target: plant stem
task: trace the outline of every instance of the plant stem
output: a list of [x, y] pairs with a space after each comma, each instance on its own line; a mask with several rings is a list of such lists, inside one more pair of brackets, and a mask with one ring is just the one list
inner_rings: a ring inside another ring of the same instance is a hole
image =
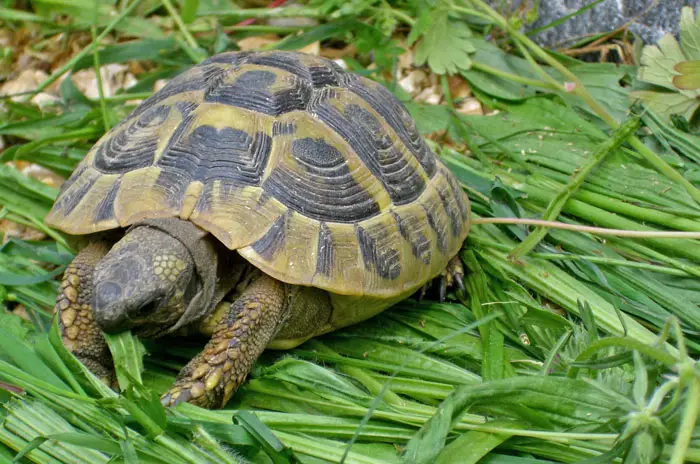
[[697, 376], [693, 375], [688, 390], [687, 396], [688, 398], [683, 413], [683, 417], [678, 429], [678, 435], [674, 445], [672, 455], [670, 460], [670, 464], [683, 464], [685, 462], [685, 454], [690, 444], [697, 419], [700, 414], [700, 380]]
[[552, 85], [551, 83], [528, 78], [514, 74], [506, 72], [497, 68], [476, 61], [472, 61], [472, 68], [493, 75], [521, 84], [550, 89], [551, 90], [559, 90], [560, 86], [558, 85]]
[[400, 10], [388, 7], [383, 10], [390, 12], [389, 13], [391, 14], [405, 23], [411, 26], [415, 25], [415, 20], [406, 13]]
[[288, 34], [296, 33], [296, 32], [308, 30], [309, 26], [280, 26], [258, 25], [236, 25], [223, 28], [223, 31], [227, 33], [236, 32], [256, 32], [261, 34], [265, 33]]
[[298, 17], [319, 18], [323, 16], [320, 10], [315, 8], [301, 7], [279, 7], [275, 8], [261, 8], [239, 9], [235, 10], [229, 9], [209, 11], [204, 16], [212, 16], [220, 18], [224, 18], [233, 20], [253, 18], [257, 19], [278, 18]]
[[92, 41], [96, 44], [93, 48], [93, 56], [96, 79], [100, 107], [102, 115], [104, 130], [106, 132], [110, 130], [111, 126], [107, 111], [101, 75], [101, 69], [99, 58], [99, 41], [97, 37], [97, 28], [94, 23], [91, 28]]
[[105, 102], [119, 102], [131, 100], [136, 100], [145, 99], [153, 95], [153, 92], [140, 92], [136, 93], [124, 93], [116, 95], [104, 97]]
[[196, 63], [202, 61], [199, 51], [200, 48], [197, 42], [194, 38], [190, 33], [183, 21], [170, 0], [162, 0], [162, 2], [165, 7], [170, 15], [174, 20], [185, 40], [189, 46], [193, 51], [195, 53], [198, 60]]

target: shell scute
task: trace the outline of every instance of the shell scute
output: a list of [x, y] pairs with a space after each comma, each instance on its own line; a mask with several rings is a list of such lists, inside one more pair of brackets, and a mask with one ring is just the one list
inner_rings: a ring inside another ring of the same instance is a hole
[[304, 110], [308, 104], [312, 93], [311, 84], [306, 80], [302, 79], [295, 75], [281, 70], [258, 69], [250, 66], [222, 75], [207, 90], [203, 99], [207, 102], [233, 106], [274, 116], [296, 110]]
[[346, 90], [333, 90], [319, 96], [312, 104], [311, 109], [321, 121], [343, 137], [373, 175], [385, 188], [394, 204], [404, 204], [415, 200], [422, 192], [425, 187], [428, 177], [416, 159], [400, 141], [387, 125], [362, 99]]
[[248, 63], [272, 67], [284, 70], [312, 83], [313, 87], [318, 88], [325, 86], [337, 86], [341, 82], [342, 68], [330, 61], [309, 55], [300, 53], [280, 52], [274, 51], [265, 53], [257, 54], [249, 58]]
[[347, 80], [347, 88], [364, 100], [377, 114], [381, 116], [418, 160], [430, 179], [435, 173], [437, 164], [435, 157], [418, 131], [414, 121], [402, 103], [393, 96], [386, 88], [375, 82], [363, 77], [356, 77]]
[[328, 139], [302, 136], [293, 138], [279, 139], [275, 151], [280, 155], [263, 186], [264, 190], [291, 209], [311, 218], [321, 221], [353, 222], [380, 213], [380, 207], [366, 187], [367, 177], [358, 179], [361, 168], [360, 163], [351, 164], [341, 151], [342, 146], [334, 146]]

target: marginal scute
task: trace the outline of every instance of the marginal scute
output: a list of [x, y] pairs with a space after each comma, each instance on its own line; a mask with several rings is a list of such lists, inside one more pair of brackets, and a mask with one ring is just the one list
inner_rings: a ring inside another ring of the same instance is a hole
[[286, 232], [286, 215], [282, 215], [272, 224], [270, 228], [259, 240], [252, 244], [252, 249], [265, 260], [269, 261], [273, 260], [275, 256], [285, 244]]
[[370, 231], [359, 225], [356, 228], [360, 251], [364, 264], [366, 270], [375, 273], [383, 279], [393, 280], [399, 277], [401, 270], [401, 258], [400, 253], [397, 249], [392, 247], [393, 238], [390, 232], [382, 228], [376, 228]]
[[[326, 245], [330, 245], [330, 251], [325, 251], [327, 257], [324, 261], [326, 268], [318, 269], [318, 255], [316, 260], [317, 268], [311, 284], [317, 287], [331, 289], [337, 293], [347, 295], [363, 295], [365, 287], [365, 282], [368, 277], [360, 256], [358, 241], [354, 224], [326, 223], [323, 232], [323, 239]], [[319, 249], [320, 243], [316, 244]]]
[[191, 221], [211, 233], [230, 249], [238, 249], [249, 245], [259, 239], [281, 215], [287, 211], [283, 204], [268, 195], [258, 187], [242, 186], [227, 180], [215, 180], [205, 185], [193, 212], [190, 217]]
[[157, 180], [161, 174], [162, 170], [156, 167], [152, 166], [125, 173], [121, 179], [121, 185], [115, 201], [115, 215], [121, 227], [125, 227], [141, 220], [151, 218], [176, 217], [180, 206], [175, 207], [171, 205], [167, 190], [157, 185]]
[[468, 198], [464, 193], [456, 178], [447, 170], [444, 175], [451, 189], [451, 195], [456, 203], [459, 210], [462, 221], [467, 227], [469, 226], [470, 210], [470, 206]]
[[447, 233], [448, 223], [448, 219], [444, 210], [439, 196], [435, 190], [432, 188], [424, 198], [421, 205], [431, 229], [439, 251], [443, 254], [446, 254], [449, 244], [449, 239]]
[[434, 184], [436, 190], [439, 196], [446, 214], [449, 220], [450, 229], [453, 237], [460, 237], [462, 229], [465, 225], [461, 215], [461, 212], [457, 203], [454, 197], [449, 190], [449, 185], [445, 179], [441, 177], [440, 181]]
[[[47, 218], [48, 221], [68, 223], [67, 219], [75, 209], [81, 201], [83, 201], [95, 183], [100, 178], [100, 173], [88, 166], [78, 168], [74, 174], [64, 185], [61, 192]], [[88, 218], [87, 222], [93, 218]], [[80, 229], [84, 229], [86, 224]]]
[[431, 260], [431, 241], [429, 237], [424, 231], [426, 218], [419, 216], [413, 212], [406, 211], [401, 214], [391, 211], [396, 222], [402, 237], [410, 244], [411, 252], [415, 258], [423, 262], [423, 264], [430, 264]]
[[112, 186], [108, 189], [103, 198], [97, 206], [94, 218], [95, 223], [101, 223], [104, 221], [108, 221], [115, 220], [114, 208], [114, 204], [116, 197], [121, 185], [121, 179], [117, 179]]
[[329, 227], [325, 222], [321, 222], [318, 238], [316, 257], [317, 255], [316, 272], [326, 277], [330, 277], [336, 259], [335, 246]]
[[[107, 204], [113, 199], [114, 191], [119, 189], [119, 175], [100, 175], [97, 171], [89, 169], [82, 177], [61, 199], [65, 198], [72, 200], [64, 204], [62, 209], [55, 210], [64, 215], [61, 220], [71, 223], [83, 233], [91, 233], [114, 228], [120, 226], [114, 215], [104, 212], [108, 208]], [[48, 216], [47, 221], [56, 219]]]

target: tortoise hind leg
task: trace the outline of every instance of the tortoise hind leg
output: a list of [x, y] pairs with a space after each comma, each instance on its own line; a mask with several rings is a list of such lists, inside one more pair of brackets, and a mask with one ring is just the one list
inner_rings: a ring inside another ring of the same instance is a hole
[[262, 276], [251, 284], [231, 306], [229, 311], [216, 326], [211, 339], [201, 353], [191, 360], [180, 372], [173, 386], [161, 399], [162, 403], [167, 406], [173, 406], [184, 401], [206, 408], [222, 408], [235, 391], [244, 381], [255, 361], [278, 331], [280, 324], [285, 318], [289, 305], [290, 286], [268, 276]]
[[465, 292], [465, 288], [463, 279], [464, 275], [464, 268], [459, 254], [449, 261], [447, 266], [438, 278], [439, 280], [439, 297], [441, 302], [445, 300], [447, 288], [455, 288], [463, 293]]
[[63, 343], [75, 356], [99, 378], [111, 387], [115, 382], [115, 377], [112, 358], [106, 342], [102, 333], [93, 318], [91, 303], [93, 291], [93, 279], [95, 266], [108, 253], [110, 246], [107, 242], [98, 241], [90, 244], [80, 251], [65, 271], [56, 301], [55, 311], [58, 316], [59, 327]]
[[442, 302], [445, 300], [448, 289], [455, 289], [465, 293], [465, 288], [463, 279], [464, 275], [464, 268], [461, 260], [458, 254], [449, 261], [445, 269], [436, 277], [421, 287], [417, 293], [418, 300], [422, 300], [428, 292], [434, 285], [438, 284], [438, 293], [439, 301]]

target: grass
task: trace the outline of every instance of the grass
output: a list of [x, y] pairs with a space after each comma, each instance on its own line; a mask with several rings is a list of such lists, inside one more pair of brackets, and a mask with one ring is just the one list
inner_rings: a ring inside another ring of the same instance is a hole
[[[5, 98], [0, 109], [0, 133], [6, 145], [0, 156], [0, 219], [44, 233], [40, 240], [6, 236], [0, 251], [0, 400], [2, 404], [0, 462], [213, 462], [394, 463], [700, 462], [700, 376], [696, 361], [700, 348], [700, 253], [697, 241], [681, 238], [604, 238], [578, 232], [493, 224], [475, 224], [460, 255], [468, 270], [466, 295], [451, 294], [447, 302], [406, 300], [370, 321], [311, 341], [289, 352], [264, 352], [247, 382], [224, 411], [207, 411], [186, 404], [166, 412], [157, 400], [183, 364], [202, 346], [202, 339], [176, 339], [140, 342], [126, 333], [110, 339], [122, 389], [119, 395], [99, 382], [63, 348], [50, 315], [60, 274], [74, 254], [63, 236], [43, 225], [43, 219], [59, 191], [55, 186], [22, 174], [20, 167], [35, 163], [65, 178], [103, 132], [133, 109], [132, 100], [148, 97], [156, 80], [167, 79], [214, 53], [235, 49], [243, 38], [275, 34], [267, 48], [299, 49], [320, 41], [325, 53], [352, 43], [343, 60], [350, 69], [383, 83], [402, 99], [436, 152], [442, 157], [470, 196], [475, 217], [554, 219], [573, 224], [646, 231], [700, 231], [698, 134], [691, 121], [674, 120], [632, 100], [630, 92], [649, 86], [637, 80], [637, 66], [581, 62], [539, 48], [515, 28], [517, 17], [506, 19], [479, 0], [436, 3], [314, 0], [302, 5], [270, 8], [193, 0], [85, 2], [34, 1], [32, 11], [13, 8], [12, 2], [0, 2], [0, 20], [16, 39], [31, 31], [30, 50], [65, 57], [50, 65], [51, 73], [33, 92], [50, 89], [60, 97], [50, 105]], [[98, 98], [87, 98], [66, 75], [111, 64], [137, 62], [142, 68], [134, 85], [108, 97], [98, 79]], [[411, 42], [426, 70], [437, 75], [440, 104], [428, 104], [397, 85], [401, 69], [396, 57]], [[461, 113], [464, 97], [452, 94], [455, 82], [467, 82], [480, 105], [499, 111], [488, 116]], [[299, 16], [316, 20], [299, 28], [264, 21]], [[0, 69], [14, 69], [20, 46], [0, 54]], [[459, 26], [461, 33], [447, 36], [428, 27], [435, 22]], [[82, 33], [85, 46], [70, 48]], [[64, 38], [57, 51], [52, 38]]]

